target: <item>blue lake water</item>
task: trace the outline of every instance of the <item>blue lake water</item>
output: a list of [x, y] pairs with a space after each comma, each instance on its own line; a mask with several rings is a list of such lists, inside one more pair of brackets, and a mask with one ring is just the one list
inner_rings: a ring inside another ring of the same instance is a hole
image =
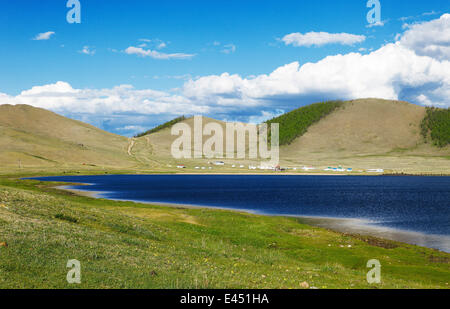
[[101, 176], [77, 176], [43, 177], [37, 179], [41, 180], [92, 184], [88, 186], [71, 186], [75, 189], [100, 192], [99, 196], [108, 199], [214, 207], [244, 210], [260, 214], [357, 219], [381, 230], [385, 229], [385, 234], [391, 233], [391, 229], [398, 231], [412, 232], [421, 237], [432, 236], [428, 241], [421, 240], [414, 243], [450, 251], [450, 177], [388, 176], [304, 176], [268, 175], [103, 175]]

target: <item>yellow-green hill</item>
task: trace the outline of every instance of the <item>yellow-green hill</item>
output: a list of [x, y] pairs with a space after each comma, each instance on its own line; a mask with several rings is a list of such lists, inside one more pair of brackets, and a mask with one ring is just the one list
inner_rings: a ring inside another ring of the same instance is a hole
[[83, 166], [122, 167], [133, 166], [134, 160], [127, 153], [127, 147], [129, 143], [127, 138], [106, 132], [88, 124], [61, 116], [46, 110], [25, 105], [0, 105], [0, 165], [5, 168], [22, 166], [22, 168], [30, 167], [61, 166]]
[[421, 134], [421, 125], [425, 115], [424, 107], [405, 102], [374, 99], [363, 99], [346, 102], [332, 113], [310, 127], [305, 134], [290, 144], [281, 148], [282, 158], [290, 162], [310, 164], [322, 166], [339, 164], [359, 168], [381, 168], [409, 172], [416, 171], [429, 172], [450, 171], [450, 146], [440, 148], [426, 142]]
[[[311, 125], [306, 127], [306, 132], [301, 132], [300, 137], [295, 138], [288, 144], [281, 146], [280, 151], [281, 164], [288, 167], [300, 167], [304, 165], [312, 165], [320, 171], [329, 166], [336, 166], [340, 165], [358, 170], [378, 168], [384, 169], [389, 172], [422, 173], [450, 173], [450, 146], [440, 148], [433, 145], [430, 141], [426, 142], [421, 133], [421, 125], [426, 113], [425, 107], [405, 102], [375, 99], [362, 99], [343, 102], [330, 102], [337, 106], [330, 108], [325, 108], [326, 113], [317, 116], [317, 122], [311, 121]], [[172, 163], [181, 161], [171, 159], [170, 147], [175, 137], [170, 135], [170, 128], [166, 128], [157, 132], [141, 137], [153, 149], [152, 154], [160, 162], [166, 162], [167, 158]], [[297, 127], [286, 123], [283, 121], [292, 121], [295, 117], [281, 117], [274, 119], [280, 121], [280, 133], [285, 125], [291, 128]], [[186, 160], [182, 163], [194, 165], [198, 164], [202, 160]], [[224, 160], [229, 163], [233, 162], [249, 164], [250, 160]], [[193, 127], [193, 117], [183, 121]], [[204, 124], [217, 120], [204, 118]], [[225, 123], [217, 121], [225, 128]], [[142, 146], [134, 149], [144, 149]], [[252, 163], [258, 164], [259, 160]]]

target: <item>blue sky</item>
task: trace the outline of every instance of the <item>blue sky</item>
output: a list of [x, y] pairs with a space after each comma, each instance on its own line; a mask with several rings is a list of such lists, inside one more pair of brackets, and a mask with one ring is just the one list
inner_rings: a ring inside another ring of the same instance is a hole
[[[360, 87], [343, 91], [325, 91], [313, 85], [304, 88], [294, 84], [305, 77], [290, 79], [283, 74], [282, 83], [292, 83], [293, 92], [288, 88], [265, 92], [256, 88], [265, 86], [254, 79], [295, 62], [299, 63], [298, 74], [305, 63], [317, 63], [330, 56], [358, 53], [364, 56], [400, 39], [408, 31], [416, 31], [402, 44], [420, 57], [447, 63], [448, 41], [431, 42], [432, 38], [424, 38], [419, 42], [414, 38], [423, 36], [423, 29], [410, 26], [435, 21], [450, 11], [450, 2], [446, 0], [412, 1], [402, 0], [380, 0], [382, 25], [369, 27], [366, 17], [368, 10], [365, 0], [267, 1], [262, 0], [192, 1], [121, 1], [81, 0], [81, 24], [69, 24], [66, 19], [66, 0], [16, 1], [0, 0], [0, 103], [26, 103], [47, 108], [121, 134], [130, 135], [181, 113], [201, 113], [221, 119], [258, 121], [284, 111], [309, 103], [316, 99], [345, 98], [373, 93], [360, 91]], [[414, 103], [443, 104], [440, 95], [448, 90], [447, 76], [437, 72], [423, 84], [389, 80], [380, 86], [379, 97], [408, 99]], [[303, 35], [311, 32], [334, 34], [343, 33], [364, 38], [350, 45], [344, 41], [320, 45], [295, 46], [282, 39], [287, 35], [298, 33]], [[130, 107], [117, 108], [118, 101], [112, 99], [93, 107], [94, 103], [44, 103], [39, 99], [27, 99], [32, 96], [43, 97], [42, 90], [51, 97], [64, 92], [61, 102], [82, 93], [81, 101], [99, 102], [106, 97], [127, 97]], [[443, 52], [437, 56], [424, 49], [431, 44]], [[447, 22], [441, 22], [440, 30], [445, 38], [448, 33]], [[392, 86], [397, 93], [385, 89], [387, 82], [401, 84]], [[47, 39], [36, 40], [37, 35], [50, 32]], [[139, 93], [138, 90], [160, 92], [156, 94]], [[408, 75], [400, 70], [391, 76]], [[31, 92], [20, 97], [21, 93], [40, 86]], [[146, 105], [140, 112], [139, 104]], [[436, 84], [445, 85], [438, 89]]]

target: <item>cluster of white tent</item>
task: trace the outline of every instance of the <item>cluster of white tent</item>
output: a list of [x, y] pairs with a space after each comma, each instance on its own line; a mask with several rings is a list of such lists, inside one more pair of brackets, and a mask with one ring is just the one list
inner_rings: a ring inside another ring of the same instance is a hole
[[[278, 171], [291, 170], [298, 171], [296, 170], [311, 171], [318, 170], [320, 169], [310, 166], [296, 167], [292, 167], [284, 168], [279, 166], [267, 165], [261, 164], [260, 166], [252, 165], [248, 165], [248, 169], [253, 170], [267, 170]], [[328, 167], [322, 170], [324, 171], [331, 172], [353, 172], [353, 168], [344, 168], [341, 166], [336, 167]], [[383, 173], [385, 169], [378, 168], [376, 169], [368, 169], [364, 172], [371, 173]], [[216, 161], [212, 162], [207, 162], [211, 165], [221, 166], [225, 166], [225, 162], [221, 161]], [[239, 164], [241, 165], [232, 164], [231, 167], [234, 168], [245, 168], [245, 165]], [[200, 169], [204, 170], [208, 169], [211, 170], [212, 168], [211, 166], [207, 167], [196, 166], [195, 169]], [[182, 169], [187, 167], [181, 164], [176, 167]], [[364, 171], [359, 171], [362, 172]]]

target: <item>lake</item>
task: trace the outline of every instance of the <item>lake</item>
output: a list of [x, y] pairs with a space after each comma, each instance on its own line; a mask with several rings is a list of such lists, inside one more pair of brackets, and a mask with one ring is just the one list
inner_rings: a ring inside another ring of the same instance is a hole
[[312, 223], [345, 231], [365, 233], [434, 248], [450, 252], [450, 177], [394, 176], [313, 176], [263, 175], [104, 175], [100, 176], [66, 176], [33, 178], [40, 180], [90, 184], [89, 186], [77, 185], [70, 187], [74, 189], [96, 192], [96, 196], [109, 199], [130, 201], [212, 207], [241, 210], [259, 214], [307, 217]]

